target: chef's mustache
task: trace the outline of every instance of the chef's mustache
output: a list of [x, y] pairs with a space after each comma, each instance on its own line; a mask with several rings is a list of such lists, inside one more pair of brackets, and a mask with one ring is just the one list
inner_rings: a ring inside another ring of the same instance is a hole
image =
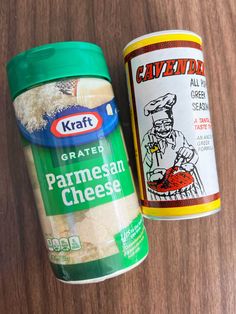
[[170, 130], [166, 130], [160, 131], [155, 130], [155, 132], [153, 133], [158, 134], [167, 134], [171, 132], [171, 128]]

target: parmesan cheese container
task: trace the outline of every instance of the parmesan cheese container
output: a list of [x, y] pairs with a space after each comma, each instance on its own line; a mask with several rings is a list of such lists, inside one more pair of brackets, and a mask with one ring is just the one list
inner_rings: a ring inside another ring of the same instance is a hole
[[7, 65], [9, 83], [19, 129], [22, 136], [25, 155], [41, 224], [53, 272], [59, 280], [69, 283], [84, 283], [97, 282], [124, 273], [142, 262], [148, 254], [148, 241], [134, 186], [121, 129], [119, 123], [116, 105], [107, 67], [101, 48], [95, 44], [79, 42], [67, 42], [50, 44], [28, 50], [14, 57]]

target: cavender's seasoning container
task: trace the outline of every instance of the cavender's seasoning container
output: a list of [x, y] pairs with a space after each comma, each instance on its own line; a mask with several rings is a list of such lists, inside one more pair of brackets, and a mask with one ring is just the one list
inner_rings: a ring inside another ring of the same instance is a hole
[[7, 66], [9, 83], [18, 125], [22, 136], [25, 154], [41, 223], [53, 271], [59, 280], [70, 283], [84, 283], [97, 282], [124, 273], [142, 262], [148, 253], [148, 245], [146, 232], [137, 199], [120, 126], [114, 96], [106, 63], [101, 48], [95, 44], [79, 42], [66, 42], [45, 45], [24, 52], [11, 59]]
[[220, 199], [210, 116], [202, 50], [202, 39], [194, 33], [187, 31], [175, 30], [148, 34], [133, 40], [124, 49], [125, 64], [131, 109], [134, 139], [141, 195], [142, 211], [145, 216], [152, 219], [185, 219], [205, 216], [218, 212], [220, 208]]

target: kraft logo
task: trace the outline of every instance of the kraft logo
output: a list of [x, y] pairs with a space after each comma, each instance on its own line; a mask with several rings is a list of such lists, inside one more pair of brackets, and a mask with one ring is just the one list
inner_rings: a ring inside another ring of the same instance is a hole
[[84, 113], [79, 113], [73, 114], [54, 120], [51, 126], [51, 132], [57, 137], [66, 137], [78, 135], [88, 133], [100, 129], [102, 125], [102, 117], [96, 112], [82, 112]]

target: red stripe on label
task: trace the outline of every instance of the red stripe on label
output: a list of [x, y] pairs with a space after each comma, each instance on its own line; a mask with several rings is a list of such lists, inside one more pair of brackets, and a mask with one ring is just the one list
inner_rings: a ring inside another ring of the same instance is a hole
[[130, 60], [136, 56], [147, 53], [152, 51], [157, 50], [168, 48], [183, 47], [196, 48], [194, 49], [202, 50], [202, 46], [200, 44], [190, 41], [167, 41], [169, 42], [165, 42], [157, 43], [153, 44], [139, 48], [138, 49], [131, 52], [125, 57], [125, 63], [130, 61]]

